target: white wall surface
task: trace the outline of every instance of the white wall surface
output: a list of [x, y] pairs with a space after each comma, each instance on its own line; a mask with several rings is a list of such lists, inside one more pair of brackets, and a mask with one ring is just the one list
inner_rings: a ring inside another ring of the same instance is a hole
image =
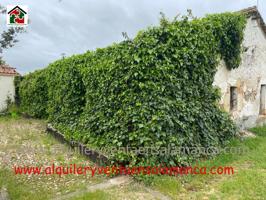
[[6, 76], [0, 75], [0, 112], [3, 111], [6, 107], [6, 101], [9, 96], [13, 102], [14, 100], [15, 93], [14, 80], [14, 76]]

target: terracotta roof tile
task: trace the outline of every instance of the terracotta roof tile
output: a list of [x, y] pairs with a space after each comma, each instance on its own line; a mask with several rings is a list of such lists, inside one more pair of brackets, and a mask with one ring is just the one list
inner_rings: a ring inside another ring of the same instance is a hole
[[10, 67], [6, 65], [0, 65], [0, 75], [12, 75], [10, 76], [14, 75], [12, 76], [16, 75], [20, 75], [19, 74], [16, 70], [15, 68]]

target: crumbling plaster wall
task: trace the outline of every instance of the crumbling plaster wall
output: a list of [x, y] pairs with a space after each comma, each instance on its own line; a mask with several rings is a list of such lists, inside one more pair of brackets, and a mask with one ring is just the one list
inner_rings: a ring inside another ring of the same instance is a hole
[[[227, 69], [223, 61], [219, 64], [218, 70], [215, 76], [214, 85], [220, 87], [222, 97], [220, 103], [223, 108], [230, 113], [241, 129], [243, 129], [255, 126], [256, 124], [260, 124], [265, 122], [266, 116], [260, 114], [260, 95], [261, 85], [266, 84], [266, 39], [265, 34], [260, 27], [256, 19], [249, 18], [246, 26], [244, 39], [243, 46], [245, 50], [242, 55], [242, 62], [239, 68], [231, 70]], [[234, 111], [230, 111], [230, 87], [235, 87], [233, 86], [237, 87], [238, 95], [238, 102], [237, 107]]]

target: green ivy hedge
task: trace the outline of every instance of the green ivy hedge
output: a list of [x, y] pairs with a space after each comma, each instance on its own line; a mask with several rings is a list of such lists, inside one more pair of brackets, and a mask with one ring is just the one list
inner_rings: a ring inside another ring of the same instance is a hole
[[82, 64], [86, 61], [84, 60], [85, 56], [72, 56], [72, 57], [60, 60], [53, 63], [46, 69], [47, 97], [48, 95], [47, 111], [49, 120], [55, 123], [69, 123], [69, 125], [73, 125], [77, 123], [77, 119], [82, 112], [85, 104], [85, 90], [83, 82], [80, 68]]
[[[236, 134], [236, 128], [229, 115], [221, 110], [218, 105], [220, 97], [218, 89], [212, 86], [219, 61], [224, 59], [229, 69], [238, 67], [240, 63], [241, 46], [246, 20], [244, 15], [237, 13], [225, 13], [223, 14], [210, 15], [202, 19], [191, 19], [187, 17], [171, 22], [162, 17], [160, 26], [152, 27], [138, 33], [136, 37], [108, 47], [57, 61], [43, 70], [35, 72], [26, 76], [21, 83], [20, 90], [21, 107], [28, 113], [36, 117], [46, 117], [69, 138], [83, 141], [91, 146], [104, 147], [124, 147], [129, 146], [133, 148], [148, 147], [159, 149], [170, 146], [179, 147], [220, 147]], [[152, 162], [153, 164], [165, 162], [172, 165], [181, 164], [187, 164], [192, 159], [197, 159], [195, 155], [169, 155], [146, 156], [120, 151], [115, 154], [113, 159], [121, 162], [142, 163]]]
[[47, 113], [47, 100], [48, 102], [47, 89], [48, 91], [46, 80], [46, 75], [45, 70], [39, 70], [32, 73], [31, 73], [23, 78], [23, 79], [20, 83], [19, 89], [17, 89], [19, 92], [20, 106], [23, 111], [27, 114], [38, 118], [45, 118], [48, 116]]

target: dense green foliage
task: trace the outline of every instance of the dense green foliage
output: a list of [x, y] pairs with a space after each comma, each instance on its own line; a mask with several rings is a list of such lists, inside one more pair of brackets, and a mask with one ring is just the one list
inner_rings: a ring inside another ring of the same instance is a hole
[[16, 105], [20, 105], [20, 99], [19, 92], [20, 84], [23, 79], [23, 76], [15, 76], [14, 80], [15, 92], [15, 103]]
[[243, 29], [244, 28], [246, 23], [246, 19], [241, 16], [236, 17], [232, 17], [232, 14], [228, 13], [224, 13], [226, 14], [218, 15], [211, 15], [206, 18], [207, 20], [211, 22], [214, 27], [214, 33], [219, 40], [220, 40], [218, 44], [220, 53], [226, 64], [229, 69], [233, 69], [236, 68], [240, 65], [241, 59], [240, 54], [241, 56], [241, 44], [244, 38]]
[[[109, 47], [80, 55], [57, 61], [44, 70], [38, 71], [26, 76], [21, 84], [20, 93], [22, 108], [31, 115], [38, 117], [46, 117], [69, 138], [85, 142], [92, 146], [105, 147], [151, 147], [158, 150], [167, 146], [182, 147], [218, 147], [226, 143], [236, 133], [236, 128], [227, 113], [222, 112], [218, 105], [219, 97], [219, 91], [212, 86], [213, 81], [220, 58], [224, 59], [229, 69], [236, 68], [240, 63], [241, 44], [246, 21], [245, 17], [241, 14], [224, 13], [226, 14], [211, 15], [201, 19], [190, 20], [186, 17], [170, 22], [163, 18], [159, 27], [153, 27], [141, 32], [132, 40], [127, 40]], [[114, 155], [114, 159], [125, 162], [166, 162], [172, 165], [179, 164], [184, 164], [197, 157], [188, 155], [152, 155], [141, 156], [121, 151]]]
[[48, 101], [47, 107], [47, 111], [49, 118], [49, 120], [55, 123], [68, 123], [72, 125], [76, 124], [79, 116], [82, 112], [85, 102], [84, 95], [85, 97], [85, 90], [84, 85], [82, 81], [82, 76], [80, 70], [80, 65], [84, 64], [84, 56], [72, 56], [72, 57], [58, 61], [50, 65], [46, 70], [46, 77]]
[[28, 115], [40, 118], [45, 118], [48, 116], [47, 113], [47, 99], [48, 101], [47, 93], [48, 87], [47, 89], [46, 75], [46, 71], [44, 70], [39, 70], [24, 77], [20, 84], [19, 91], [20, 105], [22, 110]]

